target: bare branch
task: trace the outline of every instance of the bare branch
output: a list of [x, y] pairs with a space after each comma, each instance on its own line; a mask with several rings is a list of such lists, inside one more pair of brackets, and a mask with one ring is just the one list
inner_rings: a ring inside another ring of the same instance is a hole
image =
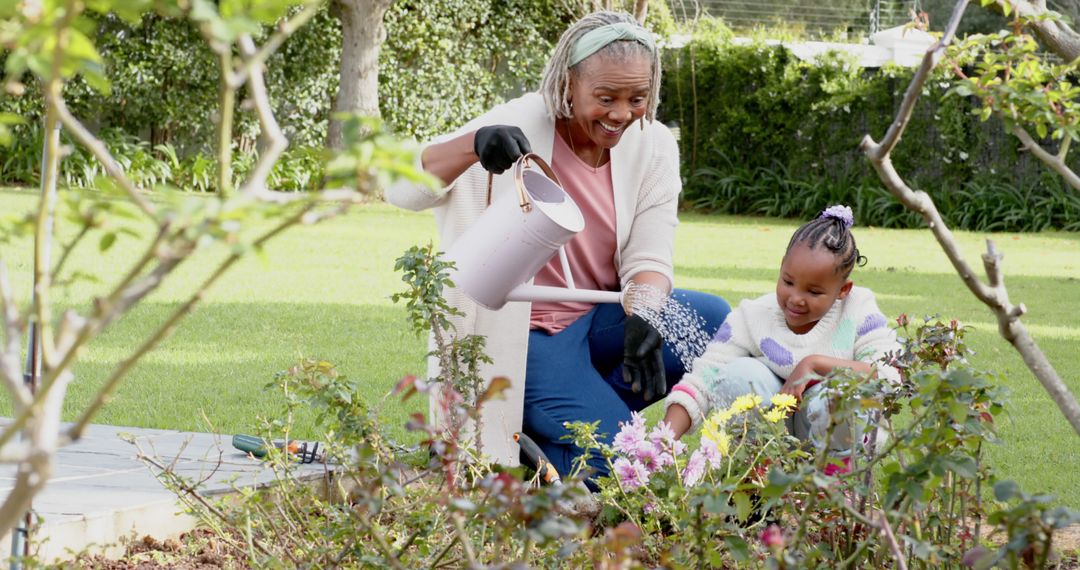
[[1057, 173], [1074, 189], [1080, 190], [1080, 177], [1064, 162], [1064, 155], [1068, 150], [1068, 138], [1063, 142], [1060, 153], [1055, 155], [1048, 152], [1022, 127], [1018, 125], [1013, 125], [1011, 131], [1021, 142], [1026, 149]]
[[75, 140], [90, 151], [103, 166], [108, 174], [118, 183], [121, 188], [143, 213], [152, 219], [156, 218], [156, 208], [143, 195], [147, 192], [138, 186], [130, 179], [112, 156], [103, 142], [97, 138], [75, 117], [70, 112], [63, 98], [57, 94], [53, 95], [47, 93], [47, 101], [50, 106], [55, 109], [61, 122]]
[[264, 64], [271, 54], [277, 51], [284, 42], [290, 36], [298, 29], [307, 23], [318, 11], [322, 3], [318, 1], [309, 1], [303, 10], [292, 17], [277, 25], [277, 29], [257, 51], [253, 51], [246, 59], [241, 69], [229, 76], [228, 80], [234, 88], [238, 88], [242, 85], [250, 70], [257, 68]]
[[32, 396], [23, 382], [19, 360], [21, 353], [21, 342], [23, 331], [22, 321], [15, 303], [5, 263], [0, 260], [0, 313], [2, 313], [4, 337], [4, 348], [0, 352], [0, 377], [14, 401], [15, 411], [20, 412], [31, 403]]
[[1072, 138], [1067, 136], [1062, 142], [1057, 155], [1058, 159], [1063, 162], [1066, 160], [1071, 143]]
[[[868, 134], [859, 145], [874, 167], [886, 188], [909, 209], [921, 215], [965, 284], [979, 300], [988, 306], [997, 318], [1001, 336], [1012, 344], [1022, 357], [1029, 368], [1052, 398], [1075, 431], [1080, 435], [1080, 405], [1018, 319], [1026, 312], [1023, 304], [1013, 305], [1009, 300], [1000, 266], [1001, 257], [992, 242], [988, 242], [988, 252], [982, 257], [990, 285], [980, 281], [964, 259], [951, 232], [942, 219], [932, 199], [924, 192], [912, 190], [901, 178], [891, 163], [890, 153], [898, 141], [920, 95], [922, 86], [954, 34], [968, 0], [959, 0], [956, 5], [945, 36], [928, 50], [919, 69], [912, 79], [895, 121], [890, 127], [882, 144], [876, 144]], [[1038, 146], [1022, 128], [1015, 132], [1034, 154], [1045, 153], [1053, 161], [1058, 160]]]
[[[228, 81], [222, 81], [219, 90], [218, 133], [218, 197], [223, 199], [230, 193], [231, 187], [232, 133], [234, 109], [237, 88], [232, 86]], [[227, 79], [232, 69], [232, 52], [226, 49], [219, 52], [219, 66], [222, 77]]]
[[[890, 153], [899, 141], [904, 130], [909, 121], [922, 89], [932, 70], [943, 56], [948, 46], [952, 41], [968, 1], [960, 0], [955, 6], [943, 37], [930, 47], [924, 56], [919, 69], [914, 76], [905, 94], [896, 117], [883, 138], [879, 148], [874, 148], [874, 154], [871, 159], [882, 157]], [[867, 137], [863, 142], [863, 150], [867, 153]]]
[[877, 525], [885, 539], [896, 562], [898, 570], [907, 570], [907, 562], [891, 528], [884, 512], [880, 512]]
[[[174, 311], [158, 329], [117, 366], [97, 394], [93, 402], [85, 408], [80, 417], [67, 433], [68, 440], [73, 441], [78, 440], [94, 416], [108, 401], [121, 381], [136, 363], [162, 340], [168, 337], [182, 318], [189, 314], [202, 299], [208, 289], [237, 261], [242, 257], [242, 253], [233, 253], [223, 261], [186, 302]], [[315, 202], [307, 205], [294, 215], [285, 220], [253, 242], [254, 247], [260, 247], [267, 241], [292, 225], [303, 222], [310, 210], [315, 207]], [[134, 302], [138, 298], [132, 297], [129, 301]], [[150, 288], [145, 290], [142, 294], [149, 292]]]
[[0, 463], [6, 464], [17, 463], [21, 463], [29, 460], [33, 454], [33, 449], [29, 442], [23, 441], [8, 444], [0, 450]]
[[[180, 252], [163, 253], [163, 244], [171, 228], [171, 222], [164, 222], [158, 229], [158, 233], [155, 239], [147, 248], [143, 255], [105, 298], [95, 299], [95, 314], [79, 327], [77, 335], [66, 352], [56, 354], [59, 362], [45, 361], [46, 384], [52, 375], [64, 370], [74, 362], [80, 348], [96, 336], [106, 326], [115, 320], [136, 301], [152, 290], [146, 287], [146, 281], [151, 280], [160, 284], [160, 279], [187, 257]], [[157, 276], [149, 276], [135, 286], [131, 285], [154, 259], [160, 259], [162, 265], [168, 266], [168, 271], [163, 271], [159, 265]], [[135, 297], [129, 292], [133, 288], [137, 288], [143, 293]]]
[[34, 496], [44, 488], [51, 474], [51, 455], [42, 450], [34, 453], [26, 462], [21, 464], [15, 478], [15, 483], [0, 509], [0, 533], [6, 536], [27, 511]]
[[[282, 153], [288, 147], [288, 141], [282, 132], [273, 114], [263, 76], [263, 72], [261, 64], [249, 66], [249, 83], [251, 94], [255, 104], [263, 134], [268, 142], [267, 148], [262, 152], [258, 162], [241, 190], [243, 194], [256, 195], [267, 191], [266, 181], [274, 165]], [[253, 57], [255, 52], [255, 44], [249, 35], [245, 35], [240, 38], [241, 53], [248, 58]]]

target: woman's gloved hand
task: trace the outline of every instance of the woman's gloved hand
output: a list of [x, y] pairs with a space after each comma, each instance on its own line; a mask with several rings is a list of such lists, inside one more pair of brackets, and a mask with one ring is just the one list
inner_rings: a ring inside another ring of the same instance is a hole
[[479, 158], [481, 164], [484, 169], [494, 174], [500, 174], [509, 168], [524, 154], [531, 153], [531, 145], [520, 128], [514, 126], [500, 125], [493, 125], [480, 128], [474, 134], [474, 151]]
[[648, 402], [667, 394], [667, 389], [663, 356], [663, 339], [657, 330], [643, 318], [637, 315], [629, 315], [625, 322], [623, 376], [635, 394], [643, 392], [644, 400]]

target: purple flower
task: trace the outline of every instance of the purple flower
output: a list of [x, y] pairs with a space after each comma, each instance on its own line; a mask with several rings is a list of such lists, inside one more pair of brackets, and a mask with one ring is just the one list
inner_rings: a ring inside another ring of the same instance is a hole
[[787, 366], [793, 364], [793, 357], [791, 352], [776, 341], [769, 337], [765, 337], [760, 344], [760, 348], [765, 356], [774, 363], [780, 366]]
[[682, 474], [684, 483], [688, 486], [694, 486], [699, 482], [704, 474], [707, 460], [704, 454], [700, 448], [691, 455]]
[[644, 466], [639, 462], [620, 457], [616, 459], [613, 465], [615, 473], [619, 481], [626, 489], [631, 490], [644, 486], [648, 481], [649, 475]]
[[854, 220], [852, 210], [847, 205], [835, 205], [827, 208], [821, 213], [820, 218], [828, 218], [840, 220], [846, 229], [850, 229], [854, 224]]

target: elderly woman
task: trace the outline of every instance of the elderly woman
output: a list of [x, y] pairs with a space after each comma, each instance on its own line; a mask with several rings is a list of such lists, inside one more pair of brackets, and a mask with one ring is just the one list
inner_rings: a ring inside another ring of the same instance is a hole
[[[494, 173], [493, 196], [515, 191], [509, 169], [523, 153], [535, 153], [548, 162], [585, 217], [585, 228], [565, 246], [577, 288], [619, 290], [638, 283], [673, 292], [673, 242], [681, 184], [677, 143], [667, 128], [655, 120], [660, 82], [660, 60], [653, 37], [627, 14], [599, 11], [580, 20], [563, 34], [544, 72], [540, 93], [531, 93], [496, 107], [457, 130], [426, 144], [421, 153], [422, 168], [447, 184], [438, 193], [403, 182], [387, 190], [387, 201], [409, 210], [434, 209], [443, 249], [448, 249], [488, 206], [488, 173]], [[570, 472], [581, 450], [565, 439], [567, 421], [597, 422], [603, 439], [609, 441], [632, 413], [662, 399], [684, 372], [682, 363], [649, 322], [618, 305], [565, 302], [510, 303], [496, 312], [482, 308], [452, 289], [447, 299], [467, 315], [456, 324], [458, 334], [483, 334], [492, 363], [481, 372], [487, 378], [506, 376], [512, 383], [506, 401], [485, 404], [482, 425], [484, 452], [501, 463], [514, 465], [518, 458], [512, 435], [520, 429], [533, 438], [563, 476]], [[709, 336], [717, 330], [730, 309], [723, 298], [676, 289], [671, 297], [699, 313]], [[535, 276], [534, 285], [566, 286], [557, 257]], [[602, 474], [608, 470], [602, 460], [593, 457], [589, 464]]]

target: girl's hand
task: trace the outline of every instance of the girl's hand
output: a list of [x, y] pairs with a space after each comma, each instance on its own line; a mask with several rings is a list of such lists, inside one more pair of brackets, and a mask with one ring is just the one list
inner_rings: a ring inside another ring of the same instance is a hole
[[780, 393], [789, 394], [800, 400], [807, 387], [807, 383], [818, 377], [818, 355], [811, 355], [804, 358], [798, 363], [781, 388]]

